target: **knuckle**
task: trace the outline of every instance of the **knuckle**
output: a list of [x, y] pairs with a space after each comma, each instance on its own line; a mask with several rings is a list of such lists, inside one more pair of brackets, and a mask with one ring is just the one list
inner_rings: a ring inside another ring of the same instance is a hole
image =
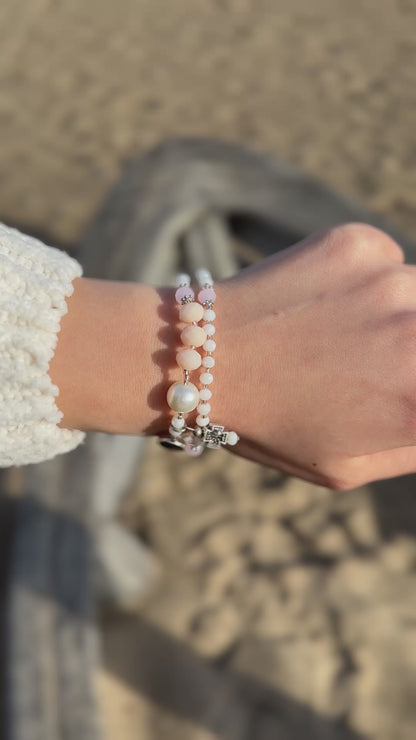
[[404, 262], [404, 253], [400, 246], [385, 232], [369, 224], [357, 222], [349, 222], [332, 228], [329, 232], [328, 251], [342, 260], [344, 264], [356, 266], [374, 259], [374, 255], [387, 256], [395, 261]]
[[407, 273], [399, 269], [389, 268], [376, 276], [372, 282], [372, 286], [375, 300], [380, 304], [393, 307], [404, 305], [415, 290], [415, 284], [414, 280], [411, 281]]

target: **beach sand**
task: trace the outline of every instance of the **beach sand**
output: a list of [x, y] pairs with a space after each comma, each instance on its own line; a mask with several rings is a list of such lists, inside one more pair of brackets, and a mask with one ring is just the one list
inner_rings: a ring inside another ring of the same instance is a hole
[[[202, 460], [174, 459], [153, 440], [121, 513], [122, 521], [148, 544], [159, 564], [161, 575], [138, 605], [103, 616], [103, 666], [97, 684], [108, 738], [157, 740], [413, 740], [416, 735], [416, 510], [413, 477], [340, 493], [302, 483], [224, 452], [210, 453]], [[117, 0], [3, 0], [0, 9], [1, 78], [0, 129], [2, 143], [0, 217], [6, 222], [71, 250], [127, 160], [166, 138], [191, 135], [232, 139], [292, 163], [383, 215], [416, 239], [416, 4], [411, 0], [209, 0]]]

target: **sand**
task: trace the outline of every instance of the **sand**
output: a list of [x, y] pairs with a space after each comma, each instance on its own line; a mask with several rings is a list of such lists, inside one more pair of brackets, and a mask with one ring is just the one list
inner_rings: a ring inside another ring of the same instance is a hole
[[[121, 515], [126, 525], [146, 541], [160, 565], [161, 575], [141, 603], [103, 618], [103, 669], [97, 680], [107, 738], [169, 740], [413, 740], [416, 734], [416, 517], [411, 476], [391, 486], [382, 483], [353, 492], [337, 493], [281, 477], [278, 473], [222, 453], [212, 453], [205, 462], [173, 459], [152, 441]], [[125, 161], [169, 136], [198, 135], [236, 140], [296, 164], [383, 215], [416, 238], [416, 64], [416, 4], [411, 0], [196, 0], [88, 0], [3, 0], [0, 9], [0, 129], [2, 140], [0, 217], [6, 222], [71, 250], [111, 185], [118, 178]]]

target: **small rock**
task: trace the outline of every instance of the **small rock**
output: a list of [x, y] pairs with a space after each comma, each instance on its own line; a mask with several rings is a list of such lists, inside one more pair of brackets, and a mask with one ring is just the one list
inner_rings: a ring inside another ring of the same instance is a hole
[[414, 539], [406, 536], [399, 536], [393, 541], [386, 544], [382, 547], [380, 552], [382, 561], [388, 571], [398, 573], [404, 573], [411, 572], [416, 569], [416, 543]]
[[205, 547], [209, 553], [220, 559], [227, 557], [239, 550], [245, 539], [244, 527], [244, 523], [235, 520], [232, 521], [220, 523], [212, 528], [205, 537], [204, 542]]
[[195, 616], [190, 639], [194, 649], [208, 658], [217, 658], [229, 650], [240, 636], [243, 628], [241, 615], [233, 605], [229, 603], [224, 602], [210, 608]]
[[293, 535], [283, 527], [275, 523], [266, 522], [257, 526], [253, 534], [251, 554], [253, 562], [258, 565], [269, 566], [277, 566], [286, 564], [297, 560], [300, 555], [299, 547]]
[[221, 600], [224, 596], [226, 590], [231, 585], [244, 569], [245, 565], [244, 558], [240, 555], [234, 555], [224, 561], [207, 576], [207, 580], [204, 591], [204, 601], [207, 603], [215, 603]]
[[319, 535], [315, 544], [315, 550], [318, 554], [329, 557], [339, 558], [344, 556], [350, 552], [352, 548], [345, 532], [341, 526], [336, 524], [330, 524]]
[[363, 604], [371, 602], [375, 595], [384, 593], [385, 587], [385, 572], [378, 560], [361, 557], [354, 557], [342, 562], [332, 569], [328, 579], [328, 590], [335, 601], [340, 604], [351, 604], [351, 599], [357, 599]]
[[369, 506], [361, 506], [353, 510], [348, 517], [348, 525], [352, 536], [357, 544], [360, 546], [368, 548], [373, 548], [378, 546], [380, 542], [380, 535], [375, 516], [373, 512]]
[[281, 582], [283, 586], [289, 594], [289, 596], [301, 594], [307, 595], [311, 593], [316, 593], [318, 586], [321, 573], [320, 568], [303, 565], [296, 565], [284, 571], [281, 576]]
[[299, 514], [294, 518], [293, 523], [295, 529], [300, 535], [309, 539], [314, 539], [325, 526], [327, 526], [329, 519], [329, 513], [327, 505], [318, 504]]

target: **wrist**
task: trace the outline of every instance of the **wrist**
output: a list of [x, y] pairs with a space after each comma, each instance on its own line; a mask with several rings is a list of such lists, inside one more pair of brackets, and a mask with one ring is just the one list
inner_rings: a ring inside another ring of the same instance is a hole
[[59, 427], [119, 434], [156, 434], [167, 426], [168, 420], [168, 409], [166, 405], [166, 394], [174, 361], [175, 332], [171, 330], [175, 317], [174, 306], [170, 306], [169, 289], [136, 283], [78, 278], [73, 281], [74, 292], [67, 300], [68, 312], [63, 316], [56, 349], [49, 368], [50, 377], [60, 390], [55, 403], [64, 414]]

